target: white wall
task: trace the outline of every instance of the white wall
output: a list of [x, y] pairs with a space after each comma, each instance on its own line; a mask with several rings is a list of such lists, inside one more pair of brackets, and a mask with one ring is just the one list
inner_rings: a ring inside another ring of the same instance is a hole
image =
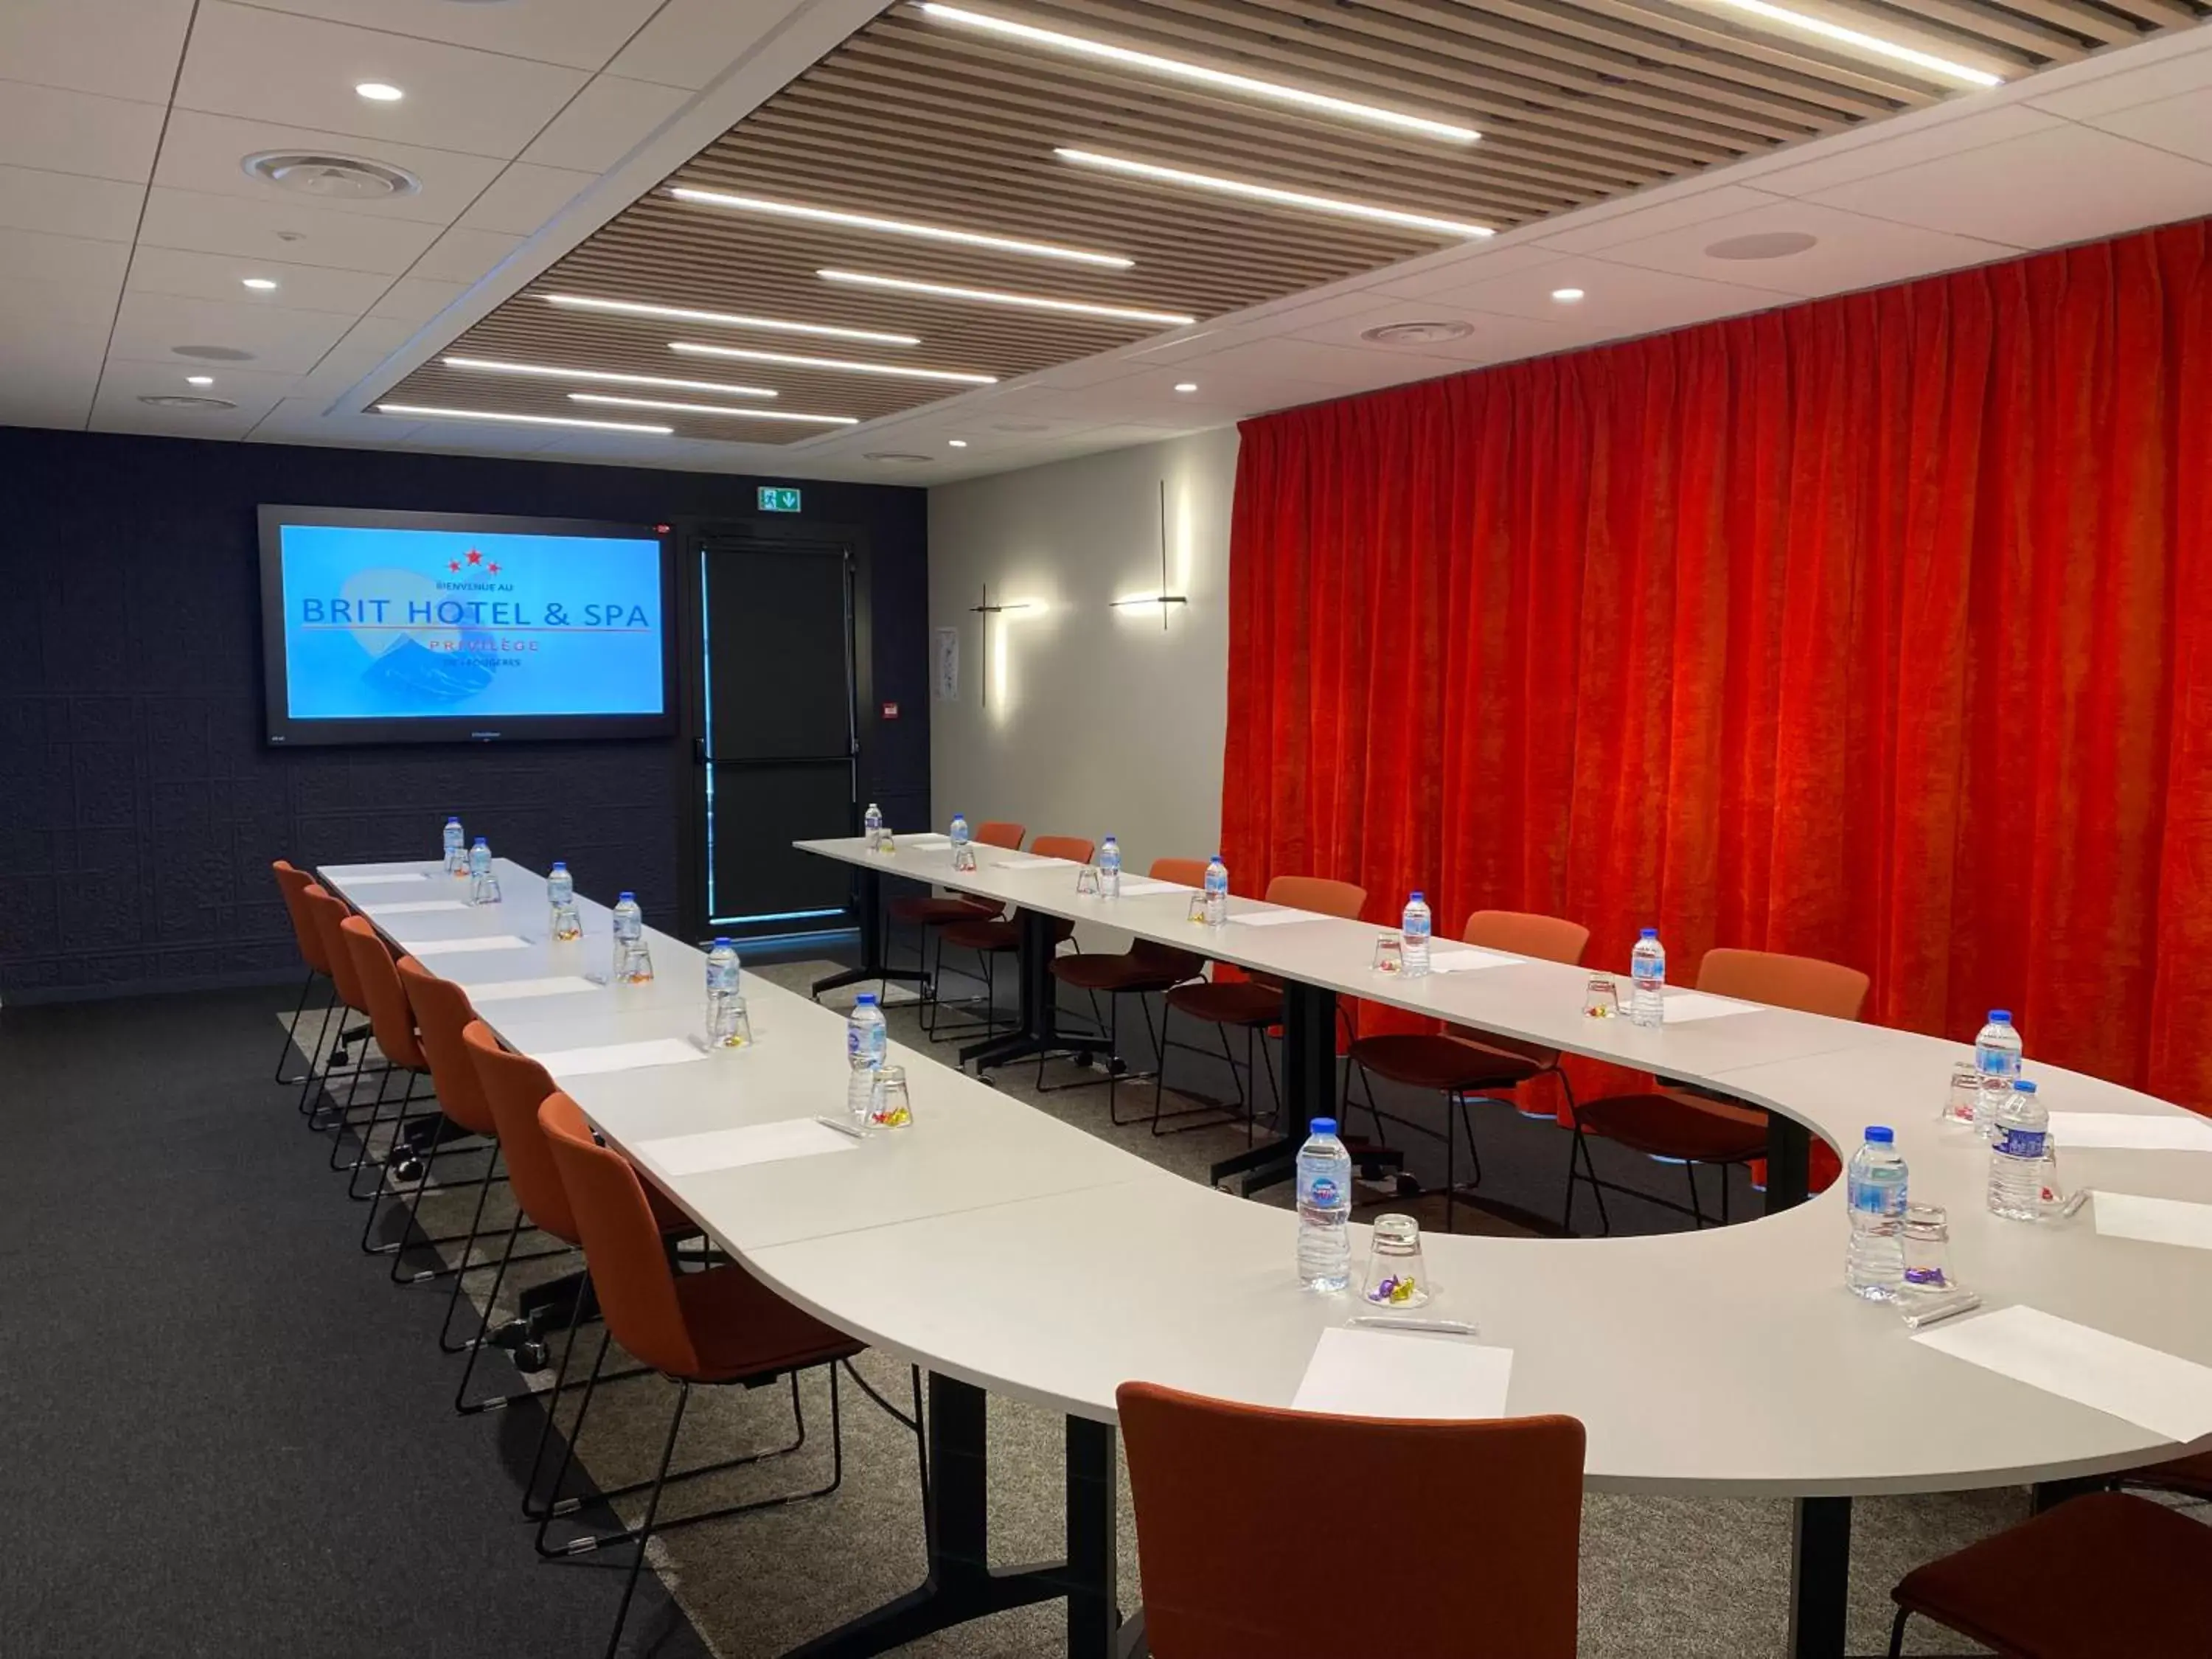
[[[1128, 871], [1139, 872], [1158, 855], [1205, 857], [1217, 849], [1225, 721], [1228, 532], [1238, 438], [1230, 428], [931, 489], [928, 507], [933, 696], [935, 629], [957, 628], [962, 648], [957, 700], [932, 703], [933, 798], [939, 815], [1016, 818], [1036, 834], [1117, 835]], [[1160, 592], [1160, 484], [1165, 481], [1169, 592], [1187, 594], [1188, 606], [1160, 607], [1113, 609], [1115, 597]], [[1029, 601], [1041, 608], [988, 617], [970, 614], [988, 582], [992, 604]], [[985, 701], [987, 620], [990, 678]]]

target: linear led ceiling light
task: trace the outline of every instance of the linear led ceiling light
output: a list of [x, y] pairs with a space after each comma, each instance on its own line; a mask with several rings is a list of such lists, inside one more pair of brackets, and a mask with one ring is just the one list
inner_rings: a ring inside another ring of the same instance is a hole
[[688, 342], [673, 342], [669, 348], [675, 352], [793, 367], [971, 385], [996, 385], [995, 375], [924, 368], [906, 366], [816, 357]]
[[1476, 130], [1092, 40], [975, 13], [959, 7], [925, 1], [918, 9], [932, 18], [1059, 51], [1288, 105], [1320, 113], [1459, 143], [1474, 143], [1480, 136]]
[[1842, 44], [1874, 55], [1925, 70], [1934, 74], [1973, 87], [1991, 88], [2003, 84], [2003, 76], [1952, 62], [1905, 46], [1759, 0], [1708, 0], [1778, 25]]
[[568, 399], [584, 404], [666, 412], [708, 415], [768, 421], [830, 425], [857, 425], [859, 417], [800, 413], [756, 408], [724, 407], [584, 392], [569, 392]]
[[841, 210], [815, 208], [763, 198], [678, 186], [668, 191], [674, 199], [732, 210], [817, 222], [1118, 270], [1129, 269], [1134, 262], [1126, 257]]
[[1194, 316], [1123, 307], [970, 288], [836, 270], [817, 270], [817, 276], [832, 283], [1046, 312], [1167, 326], [1188, 325], [1197, 321]]
[[1490, 228], [1212, 175], [1064, 147], [1055, 149], [1054, 155], [1074, 164], [1115, 173], [1334, 216], [1368, 221], [1454, 238], [1481, 238], [1495, 234]]
[[467, 370], [734, 396], [773, 398], [779, 394], [771, 389], [618, 372], [529, 364], [459, 356], [442, 357], [444, 366]]
[[379, 403], [376, 406], [380, 412], [395, 415], [618, 431], [665, 436], [673, 434], [672, 427], [588, 419], [415, 405], [392, 403]]
[[771, 332], [785, 332], [896, 346], [915, 347], [921, 343], [918, 337], [842, 326], [797, 322], [641, 302], [564, 295], [544, 295], [549, 303], [561, 307]]

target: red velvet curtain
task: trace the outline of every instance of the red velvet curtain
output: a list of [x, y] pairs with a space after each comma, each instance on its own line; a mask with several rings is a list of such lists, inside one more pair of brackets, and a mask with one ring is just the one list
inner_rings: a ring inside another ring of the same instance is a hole
[[1623, 969], [1638, 925], [1659, 926], [1678, 981], [1717, 944], [1796, 952], [1856, 964], [1873, 975], [1868, 1018], [1966, 1038], [1993, 1005], [2014, 1010], [2030, 1054], [2212, 1108], [2212, 221], [1267, 417], [1245, 423], [1234, 509], [1224, 851], [1243, 892], [1284, 872], [1360, 880], [1378, 921], [1423, 887], [1443, 934], [1484, 906], [1563, 914], [1592, 927], [1591, 963]]

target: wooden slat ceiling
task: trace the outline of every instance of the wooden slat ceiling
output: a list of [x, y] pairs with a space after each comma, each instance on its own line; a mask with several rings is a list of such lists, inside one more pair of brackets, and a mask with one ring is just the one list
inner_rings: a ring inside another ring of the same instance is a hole
[[[672, 340], [1014, 377], [1129, 343], [1160, 327], [838, 285], [817, 276], [822, 267], [1210, 318], [1434, 251], [1456, 240], [1096, 172], [1056, 158], [1060, 145], [1504, 229], [1660, 181], [1954, 96], [1955, 83], [1935, 73], [1826, 46], [1691, 0], [962, 0], [975, 12], [1481, 130], [1471, 145], [1362, 125], [961, 27], [902, 3], [878, 16], [665, 182], [1113, 253], [1134, 262], [1120, 270], [722, 210], [649, 193], [447, 348], [447, 354], [773, 389], [772, 403], [684, 391], [525, 379], [428, 364], [386, 397], [404, 404], [668, 424], [682, 437], [796, 443], [841, 428], [574, 404], [571, 390], [873, 419], [960, 392], [961, 385], [674, 354]], [[2206, 15], [2197, 0], [1800, 0], [1807, 10], [2008, 78]], [[909, 347], [576, 312], [545, 301], [559, 292], [919, 336]]]

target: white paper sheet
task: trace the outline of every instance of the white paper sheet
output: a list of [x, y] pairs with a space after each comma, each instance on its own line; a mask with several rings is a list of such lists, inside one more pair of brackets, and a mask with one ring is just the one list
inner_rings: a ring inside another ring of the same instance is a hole
[[518, 936], [508, 934], [495, 934], [462, 939], [426, 941], [417, 944], [404, 944], [406, 952], [420, 958], [488, 951], [528, 949], [529, 942]]
[[1332, 919], [1313, 913], [1292, 909], [1276, 909], [1230, 914], [1226, 919], [1227, 924], [1255, 927], [1282, 926]]
[[2096, 1231], [2102, 1236], [2212, 1250], [2212, 1206], [2097, 1188], [2092, 1198]]
[[[1760, 1011], [1761, 1004], [1738, 1001], [1692, 990], [1668, 992], [1664, 1000], [1663, 1022], [1667, 1026]], [[1624, 1012], [1627, 1005], [1627, 993], [1623, 994]]]
[[681, 1038], [662, 1038], [547, 1052], [532, 1055], [556, 1079], [697, 1061], [708, 1058], [706, 1052]]
[[863, 1143], [810, 1120], [803, 1119], [700, 1133], [642, 1142], [638, 1149], [654, 1167], [672, 1178], [817, 1155], [856, 1151]]
[[420, 872], [368, 872], [356, 874], [333, 869], [320, 872], [348, 889], [364, 886], [425, 883], [429, 878]]
[[1417, 1419], [1495, 1419], [1505, 1413], [1513, 1350], [1483, 1346], [1463, 1337], [1332, 1327], [1322, 1331], [1292, 1402], [1293, 1409], [1349, 1415]]
[[950, 837], [946, 835], [932, 832], [897, 836], [897, 842], [902, 847], [919, 848], [945, 848], [950, 846]]
[[477, 1005], [600, 990], [605, 988], [579, 975], [511, 981], [469, 988], [471, 1002]]
[[1073, 860], [1024, 853], [1009, 853], [984, 861], [988, 868], [1013, 870], [1055, 866], [1073, 866]]
[[1197, 890], [1171, 883], [1151, 878], [1124, 875], [1121, 880], [1120, 896], [1127, 897], [1140, 896], [1163, 893], [1186, 893]]
[[1473, 947], [1446, 949], [1431, 945], [1430, 969], [1431, 974], [1449, 974], [1516, 965], [1524, 959], [1514, 956]]
[[2183, 1442], [2212, 1434], [2212, 1369], [2022, 1304], [1922, 1331], [1911, 1340]]
[[464, 910], [470, 907], [460, 900], [424, 900], [374, 904], [362, 907], [364, 915], [373, 918], [386, 916], [436, 912]]
[[2186, 1113], [2157, 1114], [2113, 1114], [2052, 1110], [2049, 1126], [2063, 1152], [2085, 1149], [2212, 1152], [2212, 1121]]

